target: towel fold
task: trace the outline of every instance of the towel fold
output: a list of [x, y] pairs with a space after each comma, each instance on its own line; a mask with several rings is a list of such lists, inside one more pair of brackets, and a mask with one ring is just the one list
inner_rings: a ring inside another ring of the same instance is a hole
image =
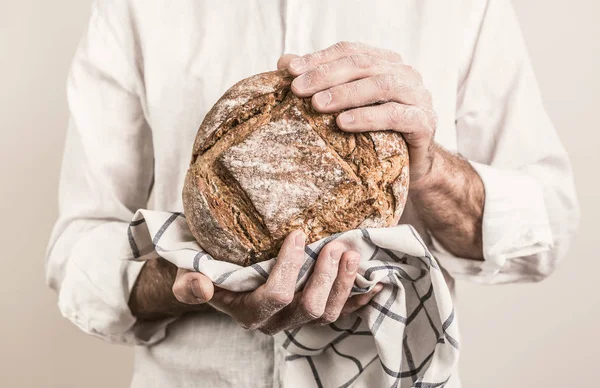
[[[307, 326], [275, 334], [276, 343], [286, 352], [285, 362], [282, 366], [283, 387], [443, 387], [450, 377], [459, 356], [459, 334], [451, 295], [439, 266], [414, 228], [409, 225], [398, 225], [394, 227], [357, 229], [333, 235], [305, 247], [305, 261], [296, 286], [300, 291], [308, 278], [321, 248], [330, 241], [339, 240], [360, 254], [360, 263], [352, 295], [369, 292], [376, 283], [382, 283], [385, 287], [362, 309], [327, 326]], [[184, 214], [149, 210], [138, 210], [128, 228], [129, 250], [123, 254], [127, 259], [140, 261], [162, 257], [178, 267], [201, 272], [222, 288], [237, 292], [252, 291], [264, 283], [274, 264], [274, 259], [244, 267], [234, 264], [215, 260], [200, 247], [189, 230]]]

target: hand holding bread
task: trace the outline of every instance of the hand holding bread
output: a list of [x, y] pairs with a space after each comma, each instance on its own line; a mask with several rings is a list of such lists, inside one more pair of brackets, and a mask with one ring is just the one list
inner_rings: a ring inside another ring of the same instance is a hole
[[381, 290], [381, 286], [377, 286], [369, 293], [348, 298], [356, 276], [359, 258], [357, 253], [349, 249], [338, 241], [333, 241], [322, 248], [316, 262], [314, 269], [303, 290], [295, 293], [296, 280], [304, 261], [305, 235], [300, 231], [294, 231], [287, 236], [277, 257], [277, 261], [265, 284], [251, 292], [237, 293], [217, 288], [201, 273], [179, 270], [173, 291], [179, 301], [190, 304], [208, 303], [215, 308], [229, 315], [244, 328], [272, 335], [282, 330], [291, 329], [308, 324], [327, 324], [335, 321], [342, 314], [350, 313], [366, 305], [375, 294]]
[[356, 275], [359, 255], [334, 241], [322, 248], [313, 271], [303, 291], [295, 293], [296, 278], [304, 259], [304, 246], [332, 234], [356, 228], [393, 226], [399, 221], [408, 193], [409, 179], [420, 180], [431, 167], [430, 152], [436, 125], [429, 92], [424, 88], [420, 75], [396, 53], [363, 45], [342, 42], [321, 51], [300, 57], [288, 54], [280, 58], [277, 72], [263, 73], [241, 81], [226, 92], [206, 116], [197, 134], [183, 193], [184, 209], [191, 232], [205, 250], [216, 259], [247, 265], [277, 256], [277, 263], [265, 284], [255, 291], [238, 294], [217, 288], [202, 274], [180, 270], [172, 290], [181, 302], [192, 304], [207, 303], [231, 316], [244, 327], [270, 333], [310, 323], [319, 324], [335, 321], [342, 312], [354, 311], [368, 302], [380, 287], [365, 295], [348, 298]]
[[292, 92], [294, 79], [286, 69], [254, 75], [239, 82], [223, 95], [206, 115], [197, 133], [183, 189], [184, 210], [190, 231], [202, 247], [214, 258], [245, 266], [272, 258], [276, 255], [286, 235], [298, 228], [305, 233], [309, 244], [337, 233], [359, 228], [392, 226], [397, 224], [403, 211], [408, 192], [409, 176], [409, 158], [406, 144], [401, 134], [395, 131], [343, 132], [336, 123], [336, 114], [315, 111], [310, 98], [299, 97]]
[[312, 105], [318, 112], [327, 113], [345, 111], [336, 117], [337, 126], [343, 131], [354, 132], [391, 130], [402, 133], [408, 145], [410, 160], [410, 176], [411, 184], [423, 178], [431, 169], [433, 156], [434, 138], [437, 122], [436, 116], [432, 106], [432, 96], [425, 87], [420, 73], [411, 66], [404, 63], [402, 57], [394, 52], [358, 43], [340, 42], [328, 48], [299, 57], [286, 54], [280, 60], [278, 66], [287, 69], [295, 78], [290, 88], [298, 96], [312, 98]]

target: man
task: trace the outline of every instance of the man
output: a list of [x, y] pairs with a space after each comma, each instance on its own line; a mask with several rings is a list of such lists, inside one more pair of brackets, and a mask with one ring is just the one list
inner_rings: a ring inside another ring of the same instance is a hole
[[[113, 342], [137, 344], [132, 387], [243, 387], [278, 386], [282, 356], [268, 334], [299, 325], [327, 323], [366, 304], [372, 295], [347, 298], [347, 291], [355, 275], [355, 254], [328, 247], [317, 262], [320, 267], [303, 292], [293, 295], [283, 269], [274, 272], [265, 286], [252, 293], [237, 295], [217, 289], [201, 274], [179, 271], [163, 261], [125, 262], [127, 224], [139, 207], [182, 212], [181, 191], [196, 130], [209, 108], [235, 81], [275, 67], [286, 68], [294, 75], [293, 93], [311, 97], [316, 110], [327, 112], [349, 109], [336, 120], [342, 131], [395, 130], [403, 133], [409, 146], [411, 169], [410, 199], [400, 222], [414, 225], [446, 272], [449, 287], [454, 290], [454, 277], [485, 283], [538, 281], [549, 275], [564, 255], [577, 226], [579, 216], [568, 158], [543, 108], [514, 12], [507, 0], [397, 1], [362, 2], [358, 1], [189, 2], [96, 0], [88, 29], [79, 47], [69, 74], [68, 97], [71, 114], [60, 185], [60, 214], [48, 247], [47, 270], [49, 286], [59, 291], [60, 312], [86, 332]], [[294, 231], [286, 240], [278, 261], [290, 265], [292, 276], [304, 238]], [[460, 387], [456, 372], [446, 386]]]

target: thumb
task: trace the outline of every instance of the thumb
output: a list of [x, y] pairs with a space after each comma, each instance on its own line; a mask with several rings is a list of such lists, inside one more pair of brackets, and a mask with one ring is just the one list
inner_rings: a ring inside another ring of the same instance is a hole
[[277, 69], [279, 70], [286, 69], [291, 61], [294, 59], [299, 57], [300, 56], [293, 54], [287, 53], [282, 55], [279, 59], [277, 63]]
[[175, 296], [180, 302], [188, 304], [200, 304], [205, 303], [212, 299], [214, 292], [214, 286], [211, 280], [203, 274], [179, 268], [172, 289]]

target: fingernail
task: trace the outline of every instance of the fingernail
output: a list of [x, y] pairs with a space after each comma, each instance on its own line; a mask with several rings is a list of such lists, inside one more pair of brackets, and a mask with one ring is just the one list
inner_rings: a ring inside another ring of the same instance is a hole
[[340, 259], [342, 254], [342, 250], [341, 249], [338, 249], [331, 251], [329, 254], [330, 259], [335, 262], [338, 262]]
[[304, 74], [294, 79], [293, 84], [297, 90], [304, 90], [308, 88], [310, 84], [310, 80], [308, 76]]
[[349, 259], [346, 264], [346, 271], [349, 273], [353, 273], [357, 270], [359, 261], [359, 259], [358, 257], [354, 257], [354, 258]]
[[383, 285], [380, 283], [379, 283], [375, 285], [371, 292], [374, 294], [378, 293], [379, 292], [383, 289]]
[[305, 234], [302, 232], [301, 232], [296, 235], [294, 240], [295, 242], [295, 246], [297, 249], [304, 250], [305, 244]]
[[340, 123], [344, 125], [345, 124], [350, 124], [354, 122], [354, 117], [351, 113], [345, 112], [339, 115], [339, 117]]
[[296, 58], [291, 61], [290, 62], [289, 66], [292, 70], [297, 71], [301, 71], [306, 67], [307, 63], [306, 59], [302, 58]]
[[200, 285], [198, 280], [196, 279], [195, 279], [190, 282], [190, 286], [191, 292], [199, 303], [204, 303], [205, 299], [202, 293]]
[[332, 94], [328, 91], [324, 91], [318, 93], [314, 96], [316, 104], [320, 107], [326, 107], [330, 103], [332, 99]]

